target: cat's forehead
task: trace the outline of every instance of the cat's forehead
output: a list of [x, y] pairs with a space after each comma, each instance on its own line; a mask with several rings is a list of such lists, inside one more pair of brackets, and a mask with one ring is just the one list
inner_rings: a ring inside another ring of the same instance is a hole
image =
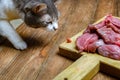
[[[29, 1], [26, 0], [26, 1], [24, 6], [28, 5], [26, 6], [33, 6], [37, 4], [44, 4], [49, 7], [50, 6], [54, 5], [54, 2], [51, 0], [46, 1], [48, 0], [27, 0]], [[53, 2], [50, 2], [51, 1]], [[53, 4], [52, 5], [52, 3], [53, 3]]]
[[49, 14], [52, 18], [56, 18], [57, 20], [58, 16], [58, 12], [53, 0], [32, 0], [30, 1], [25, 5], [28, 7], [32, 8], [37, 5], [39, 4], [42, 5], [43, 4], [47, 6], [47, 7], [43, 9], [46, 10], [48, 15]]

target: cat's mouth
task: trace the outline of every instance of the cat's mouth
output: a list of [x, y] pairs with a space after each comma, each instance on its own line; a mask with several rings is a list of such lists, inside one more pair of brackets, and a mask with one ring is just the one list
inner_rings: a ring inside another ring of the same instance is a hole
[[58, 23], [53, 23], [49, 24], [46, 24], [48, 25], [42, 24], [32, 25], [28, 25], [29, 27], [36, 28], [40, 28], [44, 30], [51, 31], [56, 31], [58, 28]]
[[47, 30], [50, 31], [56, 31], [58, 28], [58, 23], [54, 22], [56, 23], [53, 22], [52, 24], [48, 24], [47, 26]]

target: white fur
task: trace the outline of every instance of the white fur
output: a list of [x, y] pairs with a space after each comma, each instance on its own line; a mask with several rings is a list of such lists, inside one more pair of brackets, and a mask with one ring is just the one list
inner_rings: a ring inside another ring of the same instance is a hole
[[47, 27], [48, 31], [54, 31], [58, 29], [58, 23], [59, 22], [55, 21], [53, 23], [48, 25]]
[[27, 48], [27, 45], [18, 34], [12, 26], [9, 21], [15, 19], [20, 18], [17, 11], [16, 10], [14, 5], [12, 1], [13, 0], [1, 0], [0, 9], [1, 9], [0, 12], [0, 35], [1, 35], [7, 38], [13, 45], [16, 49], [18, 49], [23, 50]]
[[58, 29], [58, 21], [54, 21], [53, 24], [54, 28], [57, 29]]

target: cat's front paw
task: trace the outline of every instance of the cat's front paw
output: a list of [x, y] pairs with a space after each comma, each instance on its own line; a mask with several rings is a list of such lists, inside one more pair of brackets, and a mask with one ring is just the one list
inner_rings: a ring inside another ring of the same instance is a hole
[[21, 41], [17, 43], [13, 46], [17, 49], [22, 50], [23, 50], [27, 48], [27, 44], [23, 41]]

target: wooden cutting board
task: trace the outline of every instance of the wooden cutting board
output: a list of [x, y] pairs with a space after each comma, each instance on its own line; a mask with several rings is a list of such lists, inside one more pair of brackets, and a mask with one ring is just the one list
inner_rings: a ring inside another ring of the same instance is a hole
[[[62, 72], [57, 76], [53, 79], [56, 80], [89, 80], [94, 76], [95, 76], [96, 73], [100, 71], [107, 73], [112, 76], [114, 76], [118, 78], [120, 78], [120, 61], [111, 59], [106, 57], [101, 56], [101, 55], [84, 52], [80, 53], [79, 52], [76, 48], [75, 42], [77, 37], [81, 35], [82, 34], [84, 30], [80, 32], [71, 38], [70, 38], [72, 42], [68, 43], [67, 41], [63, 42], [59, 47], [59, 52], [60, 50], [59, 54], [73, 60], [78, 60], [75, 62], [70, 66]], [[103, 18], [93, 24], [96, 24], [102, 21], [105, 17], [103, 17]], [[118, 18], [117, 16], [116, 18]]]

